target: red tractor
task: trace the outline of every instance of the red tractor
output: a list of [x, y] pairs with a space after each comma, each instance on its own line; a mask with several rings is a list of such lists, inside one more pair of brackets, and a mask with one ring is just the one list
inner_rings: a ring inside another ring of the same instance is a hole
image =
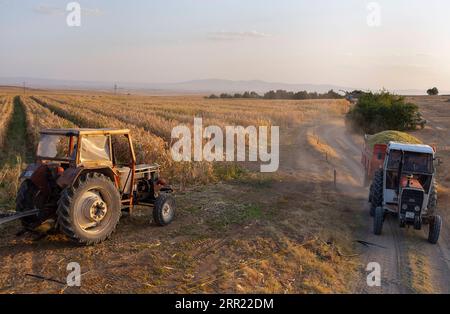
[[172, 189], [159, 175], [159, 165], [137, 164], [130, 131], [118, 129], [50, 129], [41, 131], [41, 136], [37, 151], [36, 162], [28, 166], [20, 177], [22, 182], [16, 198], [16, 215], [0, 220], [0, 224], [21, 218], [23, 227], [29, 230], [35, 230], [45, 225], [50, 229], [57, 228], [71, 239], [82, 244], [96, 244], [106, 239], [114, 232], [123, 211], [132, 212], [134, 205], [146, 205], [152, 208], [153, 221], [158, 225], [165, 226], [173, 221], [175, 210], [175, 201], [172, 195]]

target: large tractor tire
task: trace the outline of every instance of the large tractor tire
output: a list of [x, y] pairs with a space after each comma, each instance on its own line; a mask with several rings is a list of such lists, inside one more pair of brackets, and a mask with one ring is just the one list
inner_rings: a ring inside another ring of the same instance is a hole
[[383, 200], [383, 171], [384, 170], [380, 169], [375, 172], [374, 177], [370, 191], [369, 200], [370, 198], [370, 217], [374, 217], [375, 213], [375, 209], [382, 206]]
[[427, 214], [431, 216], [433, 216], [436, 212], [437, 208], [438, 196], [437, 189], [437, 185], [436, 181], [434, 181], [431, 188], [430, 189], [430, 194], [427, 209], [428, 209]]
[[442, 220], [440, 216], [438, 215], [435, 216], [434, 215], [430, 221], [429, 228], [428, 242], [432, 244], [437, 244], [438, 240], [439, 240], [440, 232], [442, 224]]
[[[24, 180], [21, 184], [16, 197], [16, 212], [23, 212], [35, 209], [43, 210], [45, 204], [45, 200], [38, 188], [29, 180]], [[32, 231], [43, 223], [47, 218], [44, 212], [42, 212], [37, 215], [33, 216], [25, 217], [21, 219], [22, 226], [26, 229]]]
[[384, 217], [385, 213], [383, 208], [381, 207], [377, 207], [375, 210], [374, 216], [373, 227], [373, 231], [375, 235], [381, 235], [384, 221]]
[[62, 194], [58, 203], [58, 225], [63, 233], [76, 242], [86, 245], [90, 245], [99, 243], [109, 238], [116, 228], [121, 216], [121, 199], [118, 191], [111, 180], [107, 177], [98, 173], [93, 172], [82, 175], [73, 186], [65, 189]]
[[165, 226], [171, 223], [175, 215], [175, 200], [173, 196], [167, 193], [161, 193], [158, 197], [155, 202], [153, 210], [153, 219], [156, 225], [161, 226]]

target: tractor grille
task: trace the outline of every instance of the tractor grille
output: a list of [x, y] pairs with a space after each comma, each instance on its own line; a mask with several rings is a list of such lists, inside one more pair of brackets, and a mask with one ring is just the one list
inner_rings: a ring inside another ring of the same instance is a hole
[[405, 213], [407, 211], [414, 211], [415, 206], [419, 206], [422, 210], [422, 208], [424, 197], [424, 192], [419, 190], [414, 190], [405, 189], [402, 193], [401, 203], [402, 205], [407, 204], [408, 206], [407, 210], [401, 209], [401, 213]]

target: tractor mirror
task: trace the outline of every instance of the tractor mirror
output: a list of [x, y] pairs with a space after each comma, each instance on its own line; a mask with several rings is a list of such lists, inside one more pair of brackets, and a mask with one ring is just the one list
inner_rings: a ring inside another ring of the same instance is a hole
[[436, 166], [439, 166], [443, 164], [443, 162], [441, 158], [439, 157], [435, 157], [435, 160], [434, 158]]

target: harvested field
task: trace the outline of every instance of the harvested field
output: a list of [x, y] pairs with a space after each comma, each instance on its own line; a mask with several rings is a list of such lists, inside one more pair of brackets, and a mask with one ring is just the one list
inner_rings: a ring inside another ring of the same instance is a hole
[[[366, 207], [367, 190], [361, 187], [362, 171], [359, 160], [363, 137], [345, 130], [344, 115], [349, 106], [348, 102], [332, 100], [308, 101], [210, 100], [195, 96], [183, 97], [168, 97], [113, 95], [98, 93], [67, 93], [38, 91], [28, 95], [3, 93], [13, 101], [13, 113], [7, 131], [11, 139], [6, 141], [1, 172], [9, 183], [1, 185], [2, 210], [12, 209], [18, 173], [31, 158], [29, 152], [35, 144], [37, 129], [53, 127], [118, 127], [132, 129], [141, 162], [159, 162], [163, 167], [163, 173], [175, 184], [178, 209], [175, 221], [167, 227], [159, 228], [154, 225], [145, 208], [140, 208], [130, 217], [123, 217], [116, 232], [111, 239], [94, 247], [78, 247], [59, 234], [38, 238], [29, 234], [16, 237], [20, 223], [1, 226], [0, 262], [3, 266], [0, 276], [0, 292], [5, 293], [102, 293], [113, 292], [162, 293], [222, 292], [237, 293], [255, 292], [268, 293], [407, 292], [448, 292], [445, 283], [449, 270], [444, 261], [448, 253], [446, 229], [439, 247], [428, 246], [419, 235], [396, 231], [393, 221], [383, 237], [373, 239]], [[253, 171], [252, 164], [174, 163], [169, 154], [171, 128], [178, 124], [192, 125], [193, 117], [202, 117], [205, 125], [277, 125], [281, 126], [280, 169], [276, 174], [263, 174]], [[441, 117], [444, 103], [417, 98], [429, 123], [425, 129], [412, 134], [426, 143], [434, 140], [444, 161], [444, 171], [439, 170], [439, 190], [444, 218], [448, 221], [445, 206], [449, 191], [445, 162], [449, 160], [446, 122]], [[55, 282], [26, 276], [32, 274], [64, 282], [67, 262], [78, 261], [84, 274], [81, 288], [69, 288]], [[380, 290], [365, 287], [367, 261], [380, 261], [386, 270], [383, 279], [386, 283]], [[361, 242], [380, 243], [383, 248], [361, 246]], [[398, 260], [408, 267], [399, 267]]]

